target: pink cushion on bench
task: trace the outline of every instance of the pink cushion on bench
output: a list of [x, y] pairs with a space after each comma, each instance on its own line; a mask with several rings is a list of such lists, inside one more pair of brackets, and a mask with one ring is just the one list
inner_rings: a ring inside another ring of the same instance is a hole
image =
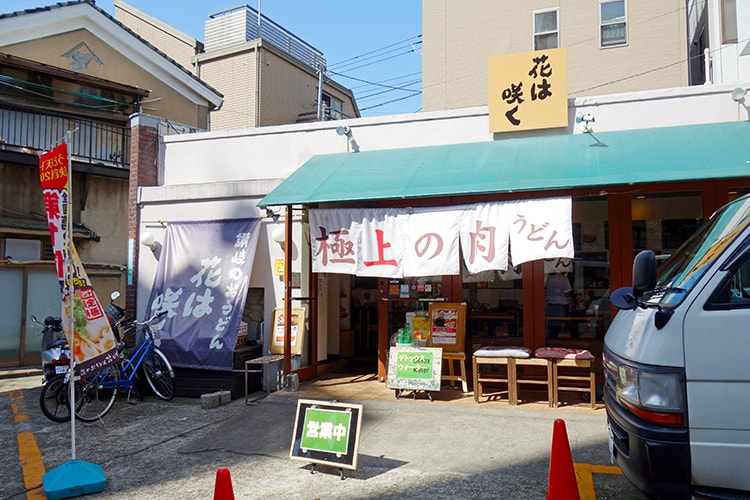
[[498, 358], [502, 357], [517, 358], [530, 358], [532, 351], [528, 348], [524, 347], [506, 346], [486, 346], [488, 347], [483, 347], [474, 352], [474, 356], [481, 357], [491, 357]]
[[591, 352], [585, 349], [579, 349], [555, 347], [540, 347], [535, 352], [535, 357], [542, 358], [565, 359], [569, 359], [592, 360], [594, 357]]

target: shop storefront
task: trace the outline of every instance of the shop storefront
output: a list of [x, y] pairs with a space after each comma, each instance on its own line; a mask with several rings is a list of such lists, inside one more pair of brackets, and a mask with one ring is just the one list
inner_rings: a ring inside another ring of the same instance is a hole
[[[261, 207], [271, 206], [305, 210], [454, 208], [481, 203], [508, 203], [564, 197], [569, 199], [573, 254], [570, 258], [512, 259], [513, 241], [507, 266], [473, 273], [465, 267], [467, 246], [460, 244], [462, 254], [455, 263], [456, 272], [418, 276], [362, 276], [351, 280], [353, 295], [362, 295], [356, 284], [368, 282], [366, 298], [357, 305], [367, 309], [368, 324], [377, 324], [378, 378], [385, 380], [386, 356], [391, 335], [407, 321], [408, 314], [421, 312], [436, 301], [467, 304], [465, 353], [487, 345], [557, 346], [587, 348], [596, 356], [597, 371], [601, 373], [601, 344], [613, 312], [609, 304], [609, 292], [630, 282], [633, 255], [645, 247], [667, 257], [717, 208], [750, 188], [750, 123], [736, 122], [609, 132], [512, 139], [489, 142], [314, 156], [257, 204]], [[311, 226], [302, 231], [313, 239], [320, 231]], [[312, 284], [320, 279], [309, 269]], [[369, 328], [357, 334], [368, 335]]]

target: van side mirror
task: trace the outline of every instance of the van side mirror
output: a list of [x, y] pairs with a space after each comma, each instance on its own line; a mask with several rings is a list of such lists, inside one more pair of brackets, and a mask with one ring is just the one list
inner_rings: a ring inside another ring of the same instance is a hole
[[637, 299], [643, 296], [644, 293], [654, 289], [656, 285], [656, 257], [653, 251], [649, 250], [643, 250], [636, 255], [633, 265], [633, 296]]
[[630, 287], [624, 287], [616, 289], [611, 295], [610, 300], [612, 305], [621, 310], [630, 310], [635, 309], [637, 305], [637, 301], [633, 293], [633, 289]]

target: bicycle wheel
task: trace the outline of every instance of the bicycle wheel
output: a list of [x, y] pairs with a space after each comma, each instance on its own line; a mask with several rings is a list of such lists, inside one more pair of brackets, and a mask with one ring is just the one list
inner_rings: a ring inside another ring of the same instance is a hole
[[58, 375], [49, 379], [44, 385], [40, 394], [40, 406], [43, 413], [50, 420], [60, 423], [69, 421], [70, 417], [69, 392], [69, 388], [67, 383], [65, 383], [65, 375]]
[[174, 396], [174, 372], [166, 356], [157, 348], [154, 346], [144, 358], [142, 365], [146, 380], [149, 385], [156, 396], [165, 401], [170, 401]]
[[116, 399], [117, 391], [116, 387], [103, 387], [102, 383], [107, 382], [118, 381], [120, 378], [119, 366], [112, 365], [105, 368], [88, 379], [77, 382], [76, 395], [76, 418], [81, 421], [86, 422], [95, 422], [101, 419], [112, 407]]

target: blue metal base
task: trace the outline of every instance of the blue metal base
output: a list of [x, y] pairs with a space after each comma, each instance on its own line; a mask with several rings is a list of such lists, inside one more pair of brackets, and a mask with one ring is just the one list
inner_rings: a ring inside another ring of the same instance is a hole
[[71, 460], [43, 475], [42, 480], [43, 489], [47, 499], [52, 500], [65, 499], [102, 491], [106, 484], [106, 477], [101, 467], [98, 465], [79, 460]]

